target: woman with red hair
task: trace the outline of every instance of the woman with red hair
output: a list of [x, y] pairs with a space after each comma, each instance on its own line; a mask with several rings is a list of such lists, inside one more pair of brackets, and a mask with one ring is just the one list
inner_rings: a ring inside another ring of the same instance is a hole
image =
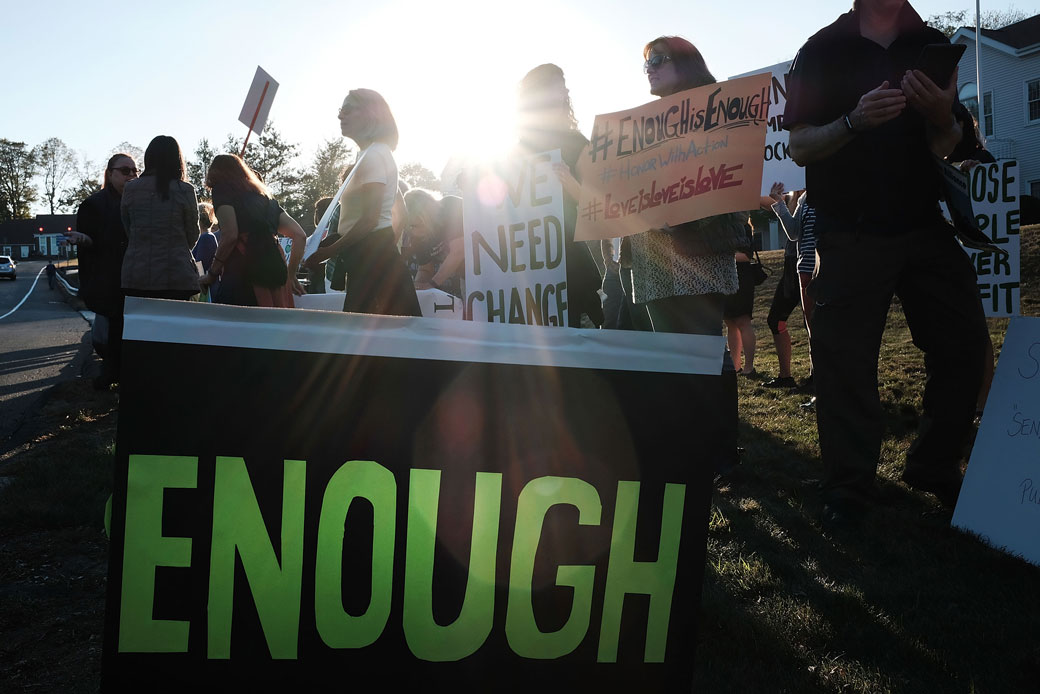
[[[715, 335], [722, 335], [724, 297], [737, 291], [739, 282], [733, 253], [746, 244], [744, 225], [747, 212], [717, 215], [664, 229], [655, 229], [627, 237], [632, 281], [632, 302], [646, 305], [655, 331]], [[665, 36], [654, 39], [643, 48], [644, 68], [648, 78], [651, 94], [662, 97], [716, 82], [699, 51], [686, 39]]]
[[[222, 154], [215, 157], [209, 167], [205, 184], [212, 192], [213, 203], [221, 232], [220, 240], [209, 270], [200, 282], [205, 287], [220, 279], [220, 283], [214, 291], [214, 302], [250, 306], [293, 307], [292, 294], [303, 295], [303, 290], [296, 276], [303, 254], [306, 236], [302, 228], [271, 196], [261, 180], [236, 154]], [[287, 268], [284, 255], [275, 238], [275, 234], [291, 238], [292, 244]]]

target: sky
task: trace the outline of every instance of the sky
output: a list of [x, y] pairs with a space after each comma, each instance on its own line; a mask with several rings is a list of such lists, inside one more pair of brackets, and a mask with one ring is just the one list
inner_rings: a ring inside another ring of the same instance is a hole
[[[158, 133], [176, 137], [188, 159], [202, 137], [221, 145], [229, 133], [243, 137], [248, 128], [236, 120], [258, 64], [280, 83], [269, 117], [287, 140], [300, 144], [302, 166], [325, 140], [341, 137], [336, 112], [349, 89], [373, 88], [386, 98], [398, 122], [401, 138], [395, 156], [399, 165], [419, 161], [438, 174], [453, 154], [496, 151], [511, 142], [516, 85], [527, 71], [544, 62], [555, 62], [565, 72], [580, 130], [590, 133], [595, 115], [631, 108], [652, 100], [642, 68], [642, 46], [659, 35], [678, 34], [696, 44], [718, 80], [790, 60], [806, 38], [850, 8], [850, 0], [789, 4], [756, 0], [649, 3], [596, 0], [530, 0], [513, 5], [492, 0], [411, 0], [257, 3], [238, 1], [94, 5], [80, 1], [5, 2], [0, 11], [1, 137], [34, 145], [56, 136], [99, 168], [118, 144], [125, 141], [142, 148]], [[912, 3], [922, 17], [970, 7], [969, 1], [923, 0]]]

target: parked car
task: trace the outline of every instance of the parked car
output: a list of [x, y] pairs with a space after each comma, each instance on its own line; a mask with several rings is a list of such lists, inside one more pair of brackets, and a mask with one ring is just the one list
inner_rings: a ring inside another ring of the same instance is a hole
[[0, 277], [9, 277], [12, 279], [16, 279], [16, 264], [11, 256], [0, 256]]

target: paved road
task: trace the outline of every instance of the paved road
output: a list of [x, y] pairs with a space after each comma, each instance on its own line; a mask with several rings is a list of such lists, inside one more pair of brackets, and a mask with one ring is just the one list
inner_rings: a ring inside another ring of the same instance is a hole
[[[58, 290], [49, 291], [46, 274], [42, 274], [29, 296], [14, 313], [0, 320], [0, 455], [19, 443], [17, 433], [25, 414], [35, 406], [48, 388], [58, 382], [78, 376], [85, 358], [89, 353], [89, 326], [85, 319], [65, 302]], [[37, 274], [47, 263], [39, 261], [24, 261], [18, 264], [17, 280], [0, 279], [0, 317], [20, 303], [32, 287]]]

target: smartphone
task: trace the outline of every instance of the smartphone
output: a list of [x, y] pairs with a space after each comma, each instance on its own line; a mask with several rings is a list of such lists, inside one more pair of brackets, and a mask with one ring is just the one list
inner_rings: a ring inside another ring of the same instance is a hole
[[940, 88], [946, 88], [961, 57], [966, 49], [965, 44], [946, 44], [929, 44], [924, 46], [914, 67], [924, 73]]

